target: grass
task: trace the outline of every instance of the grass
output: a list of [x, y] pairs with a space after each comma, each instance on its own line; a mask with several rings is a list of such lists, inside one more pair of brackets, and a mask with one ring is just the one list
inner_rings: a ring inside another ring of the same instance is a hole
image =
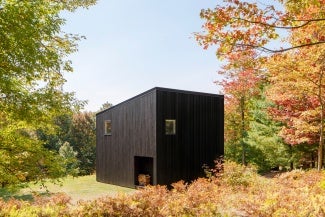
[[63, 179], [59, 184], [55, 184], [49, 181], [45, 183], [46, 189], [39, 184], [33, 184], [31, 183], [24, 186], [13, 188], [8, 188], [0, 189], [0, 197], [6, 200], [12, 198], [25, 200], [29, 201], [33, 200], [33, 195], [42, 195], [47, 196], [56, 193], [63, 192], [71, 197], [71, 202], [75, 203], [80, 200], [92, 200], [107, 195], [114, 196], [120, 193], [126, 193], [126, 194], [134, 192], [136, 190], [132, 189], [123, 187], [107, 184], [97, 182], [94, 174], [89, 176], [84, 176], [75, 178], [71, 177], [67, 177]]

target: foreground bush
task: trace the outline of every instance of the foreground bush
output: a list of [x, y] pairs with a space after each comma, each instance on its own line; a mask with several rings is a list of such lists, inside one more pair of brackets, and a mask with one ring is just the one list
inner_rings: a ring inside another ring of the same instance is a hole
[[93, 201], [82, 201], [75, 205], [69, 204], [69, 198], [61, 193], [50, 198], [36, 198], [34, 202], [25, 202], [14, 200], [6, 202], [0, 200], [0, 216], [247, 216], [325, 216], [325, 177], [324, 172], [310, 171], [305, 172], [299, 170], [281, 174], [274, 178], [270, 179], [260, 176], [255, 172], [254, 168], [245, 167], [229, 162], [225, 162], [223, 173], [212, 173], [209, 178], [201, 178], [188, 185], [181, 181], [173, 184], [173, 189], [169, 190], [164, 186], [151, 186], [146, 188], [131, 195], [120, 195], [116, 197], [105, 197], [97, 199]]
[[70, 211], [68, 205], [71, 199], [66, 194], [62, 193], [58, 193], [50, 197], [35, 196], [33, 202], [27, 202], [25, 201], [12, 199], [8, 201], [0, 200], [0, 217], [14, 216], [17, 217], [35, 217], [33, 216], [41, 217], [64, 216], [68, 216]]

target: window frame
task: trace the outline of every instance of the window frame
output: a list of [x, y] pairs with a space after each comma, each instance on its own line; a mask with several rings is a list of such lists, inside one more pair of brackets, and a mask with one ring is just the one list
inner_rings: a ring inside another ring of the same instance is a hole
[[[176, 119], [165, 119], [165, 135], [176, 135]], [[169, 123], [171, 123], [171, 125], [170, 126], [166, 125]], [[171, 129], [167, 129], [170, 127], [171, 126]]]
[[[104, 135], [107, 136], [111, 136], [112, 134], [112, 124], [111, 120], [105, 120], [104, 123]], [[108, 125], [109, 123], [109, 127], [108, 129]], [[109, 128], [109, 132], [108, 130]]]

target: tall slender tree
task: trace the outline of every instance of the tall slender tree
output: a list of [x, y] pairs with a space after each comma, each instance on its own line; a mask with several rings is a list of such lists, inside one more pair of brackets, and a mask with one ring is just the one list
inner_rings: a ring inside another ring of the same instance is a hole
[[249, 101], [259, 92], [258, 87], [261, 76], [258, 75], [258, 66], [255, 61], [256, 55], [251, 52], [247, 52], [246, 55], [231, 54], [227, 55], [228, 63], [218, 73], [224, 75], [225, 79], [221, 82], [216, 82], [222, 84], [226, 98], [226, 126], [226, 140], [229, 140], [235, 143], [239, 142], [242, 154], [242, 164], [247, 165], [246, 157], [247, 147], [245, 140], [249, 126]]

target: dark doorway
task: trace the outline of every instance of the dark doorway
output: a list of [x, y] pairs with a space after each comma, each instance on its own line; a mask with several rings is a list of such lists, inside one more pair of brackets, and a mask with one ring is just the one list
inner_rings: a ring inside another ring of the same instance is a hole
[[138, 177], [140, 174], [145, 175], [149, 175], [150, 177], [149, 185], [153, 185], [153, 158], [151, 157], [146, 157], [134, 156], [134, 181], [136, 186], [140, 185], [139, 180], [138, 182]]

